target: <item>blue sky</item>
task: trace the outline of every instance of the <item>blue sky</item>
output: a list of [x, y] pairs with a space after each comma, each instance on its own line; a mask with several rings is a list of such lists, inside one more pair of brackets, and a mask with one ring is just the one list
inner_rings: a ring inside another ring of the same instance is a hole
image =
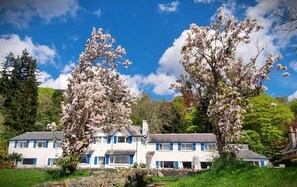
[[[283, 56], [282, 63], [287, 66], [291, 76], [283, 79], [280, 73], [273, 74], [270, 81], [264, 84], [268, 87], [267, 93], [273, 96], [290, 96], [290, 99], [297, 98], [297, 66], [296, 53], [292, 52], [296, 44], [296, 31], [288, 34], [270, 28], [275, 19], [270, 12], [282, 9], [281, 5], [297, 4], [292, 0], [259, 0], [255, 1], [193, 0], [182, 1], [124, 0], [115, 1], [111, 0], [92, 1], [64, 0], [54, 0], [50, 1], [44, 0], [1, 0], [0, 5], [0, 60], [3, 61], [5, 56], [11, 51], [15, 54], [19, 55], [23, 49], [27, 48], [32, 55], [36, 58], [40, 72], [40, 80], [44, 83], [40, 86], [61, 89], [65, 89], [67, 84], [66, 80], [73, 67], [77, 62], [80, 53], [84, 50], [85, 42], [89, 37], [93, 27], [102, 28], [114, 37], [117, 45], [121, 45], [127, 50], [127, 56], [133, 63], [129, 70], [119, 70], [123, 78], [127, 80], [132, 93], [136, 94], [147, 92], [155, 99], [172, 99], [177, 93], [167, 87], [184, 71], [178, 62], [181, 58], [179, 51], [191, 23], [203, 26], [209, 25], [218, 7], [222, 6], [226, 14], [232, 14], [240, 20], [247, 16], [257, 17], [265, 29], [254, 36], [254, 41], [259, 41], [261, 45], [266, 45], [266, 50], [262, 55], [262, 61], [269, 52], [278, 53]], [[255, 50], [255, 42], [251, 45], [241, 47], [237, 53], [245, 59], [249, 59]]]

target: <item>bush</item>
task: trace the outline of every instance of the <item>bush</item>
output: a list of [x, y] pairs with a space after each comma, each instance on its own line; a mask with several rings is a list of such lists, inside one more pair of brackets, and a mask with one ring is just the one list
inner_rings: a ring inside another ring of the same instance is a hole
[[256, 167], [248, 164], [241, 159], [237, 159], [236, 157], [229, 157], [225, 158], [217, 157], [215, 158], [214, 159], [212, 165], [210, 168], [210, 172], [220, 173], [222, 172], [238, 170], [246, 170], [252, 167]]
[[62, 169], [63, 175], [69, 175], [73, 173], [74, 173], [77, 168], [77, 166], [79, 162], [79, 157], [73, 155], [71, 156], [64, 157], [59, 161], [59, 165]]
[[49, 180], [55, 180], [67, 178], [74, 178], [80, 176], [90, 176], [90, 173], [92, 172], [85, 170], [78, 170], [71, 174], [65, 173], [63, 170], [59, 169], [48, 169], [47, 171], [46, 169], [47, 177], [45, 177]]
[[133, 168], [137, 168], [138, 166], [139, 165], [135, 162], [134, 161]]
[[142, 163], [140, 164], [140, 168], [146, 168], [146, 164]]

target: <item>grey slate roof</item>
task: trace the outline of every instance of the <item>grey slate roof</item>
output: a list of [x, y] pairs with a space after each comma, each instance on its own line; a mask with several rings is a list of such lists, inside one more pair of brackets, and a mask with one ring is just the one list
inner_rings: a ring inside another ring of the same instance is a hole
[[247, 159], [269, 159], [269, 158], [259, 154], [247, 149], [240, 149], [237, 155], [238, 158]]
[[50, 132], [27, 132], [25, 133], [10, 139], [10, 141], [21, 140], [51, 140], [55, 138], [59, 140], [61, 140], [63, 136], [62, 137], [62, 132], [54, 132], [56, 133]]
[[216, 138], [214, 134], [210, 133], [192, 133], [190, 134], [150, 134], [149, 137], [149, 142], [156, 143], [174, 143], [179, 142], [183, 143], [200, 142], [216, 142]]

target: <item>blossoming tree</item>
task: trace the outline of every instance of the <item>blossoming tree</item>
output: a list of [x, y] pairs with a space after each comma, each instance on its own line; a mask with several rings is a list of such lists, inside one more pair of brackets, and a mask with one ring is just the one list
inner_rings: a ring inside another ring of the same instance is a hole
[[125, 49], [120, 46], [114, 47], [115, 40], [108, 34], [104, 34], [102, 29], [93, 29], [92, 37], [87, 40], [85, 51], [80, 56], [78, 65], [74, 69], [69, 80], [68, 87], [64, 94], [68, 104], [62, 106], [62, 116], [61, 121], [63, 125], [63, 157], [61, 163], [63, 171], [70, 172], [75, 171], [79, 159], [94, 139], [94, 133], [99, 130], [107, 132], [113, 129], [123, 129], [131, 126], [130, 113], [129, 92], [126, 85], [120, 78], [117, 69], [122, 64], [126, 69], [132, 63], [123, 57], [126, 53]]
[[[198, 101], [208, 101], [208, 107], [207, 114], [213, 126], [217, 139], [218, 149], [220, 156], [225, 157], [236, 154], [236, 148], [229, 143], [235, 143], [240, 136], [240, 132], [243, 122], [243, 113], [245, 113], [244, 107], [248, 105], [248, 98], [254, 94], [256, 90], [263, 90], [262, 82], [269, 79], [269, 75], [271, 72], [275, 61], [280, 59], [280, 55], [269, 55], [265, 62], [259, 62], [258, 58], [262, 50], [259, 50], [257, 55], [253, 57], [247, 62], [237, 55], [236, 51], [238, 46], [251, 43], [251, 34], [256, 32], [264, 28], [256, 23], [256, 19], [247, 18], [239, 23], [232, 15], [224, 16], [222, 8], [218, 9], [217, 20], [209, 26], [203, 27], [191, 24], [188, 36], [181, 50], [183, 58], [181, 62], [187, 74], [181, 76], [178, 86], [179, 89], [193, 89], [197, 95]], [[277, 68], [284, 71], [287, 68], [278, 63]], [[288, 77], [288, 72], [283, 74]]]

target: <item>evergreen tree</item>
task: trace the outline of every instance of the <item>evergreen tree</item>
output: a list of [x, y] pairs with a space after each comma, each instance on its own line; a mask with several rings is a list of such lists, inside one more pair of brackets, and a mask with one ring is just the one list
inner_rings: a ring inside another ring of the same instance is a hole
[[15, 58], [11, 52], [6, 58], [6, 62], [4, 64], [4, 68], [1, 73], [1, 93], [4, 98], [4, 125], [9, 129], [16, 132], [18, 134], [25, 133], [23, 132], [36, 130], [35, 125], [37, 108], [38, 104], [38, 83], [36, 77], [36, 60], [31, 57], [27, 50], [23, 50], [21, 57]]

